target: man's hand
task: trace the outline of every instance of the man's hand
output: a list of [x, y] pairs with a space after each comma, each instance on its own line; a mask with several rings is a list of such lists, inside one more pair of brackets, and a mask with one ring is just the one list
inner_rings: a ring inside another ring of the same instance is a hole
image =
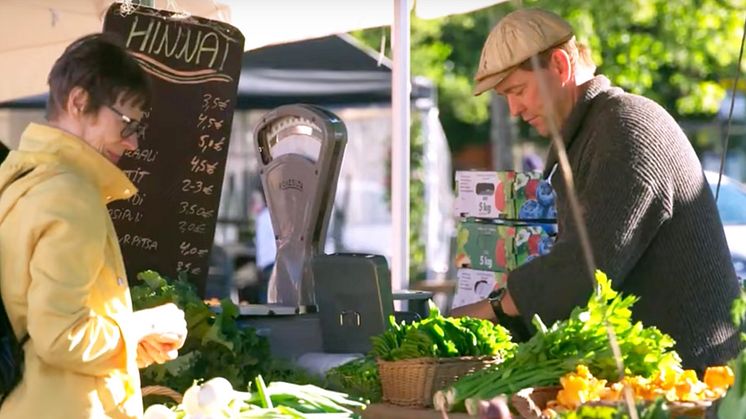
[[449, 315], [453, 317], [472, 317], [490, 320], [494, 322], [497, 320], [489, 300], [483, 300], [476, 303], [465, 305], [452, 309]]
[[[489, 300], [485, 299], [476, 303], [466, 305], [455, 308], [450, 312], [450, 316], [455, 317], [466, 317], [464, 316], [486, 319], [495, 322], [497, 321], [493, 308]], [[504, 313], [509, 316], [514, 317], [518, 316], [519, 312], [510, 294], [509, 290], [507, 290], [501, 301], [501, 306]]]
[[506, 292], [501, 301], [501, 306], [504, 313], [509, 316], [514, 317], [518, 316], [520, 314], [517, 307], [514, 302], [510, 293], [507, 289]]

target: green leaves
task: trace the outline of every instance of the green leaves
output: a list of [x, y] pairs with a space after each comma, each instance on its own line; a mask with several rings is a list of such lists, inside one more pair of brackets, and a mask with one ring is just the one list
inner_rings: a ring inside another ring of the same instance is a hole
[[[629, 419], [630, 417], [625, 406], [609, 407], [611, 406], [589, 406], [585, 405], [576, 410], [564, 412], [559, 415], [560, 419]], [[672, 416], [666, 404], [662, 398], [647, 406], [637, 406], [638, 417], [642, 419], [668, 419]]]
[[195, 380], [223, 377], [229, 380], [234, 387], [243, 387], [258, 374], [266, 372], [270, 358], [269, 344], [265, 338], [257, 336], [255, 330], [250, 328], [239, 328], [235, 321], [239, 314], [238, 308], [228, 299], [221, 300], [221, 311], [216, 314], [200, 299], [191, 283], [183, 277], [171, 282], [154, 271], [144, 271], [137, 276], [143, 282], [130, 288], [134, 308], [138, 310], [172, 302], [184, 311], [188, 330], [187, 340], [180, 351], [177, 359], [161, 365], [154, 364], [141, 371], [143, 385], [161, 385], [183, 392], [192, 385]]
[[[746, 318], [746, 291], [742, 288], [740, 292], [740, 296], [733, 301], [731, 308], [731, 317], [734, 323], [737, 327], [742, 328], [742, 327]], [[742, 331], [741, 336], [741, 340], [746, 343], [746, 335]]]
[[389, 320], [390, 328], [381, 335], [371, 338], [373, 348], [371, 352], [373, 356], [387, 361], [425, 357], [441, 358], [465, 356], [508, 356], [515, 346], [507, 329], [490, 321], [471, 318], [444, 318], [435, 306], [431, 304], [429, 317], [421, 321], [410, 324], [402, 323], [397, 325], [391, 316]]
[[718, 414], [719, 419], [741, 418], [746, 417], [746, 350], [743, 350], [731, 364], [735, 374], [735, 378], [734, 385], [728, 391], [719, 405]]
[[373, 403], [380, 401], [382, 392], [377, 363], [375, 359], [371, 356], [367, 356], [344, 364], [329, 370], [326, 375], [326, 380], [325, 387], [334, 390], [342, 391], [352, 396], [361, 398], [369, 401]]
[[546, 8], [566, 17], [575, 28], [579, 39], [591, 45], [600, 72], [610, 77], [613, 82], [632, 92], [649, 97], [659, 102], [677, 117], [714, 116], [725, 94], [722, 82], [734, 75], [743, 22], [743, 1], [697, 0], [637, 0], [621, 2], [599, 2], [590, 7], [583, 0], [534, 0], [525, 5]]
[[640, 322], [632, 323], [631, 307], [638, 298], [631, 296], [624, 296], [612, 289], [612, 281], [601, 271], [596, 271], [597, 289], [590, 298], [586, 307], [575, 307], [568, 319], [556, 322], [548, 329], [536, 315], [533, 322], [538, 331], [530, 340], [517, 346], [514, 356], [497, 365], [489, 367], [481, 372], [467, 376], [456, 382], [450, 391], [452, 408], [461, 408], [467, 398], [489, 399], [500, 394], [511, 393], [523, 388], [557, 384], [562, 375], [575, 369], [578, 364], [587, 365], [595, 377], [612, 381], [618, 379], [618, 373], [608, 334], [608, 327], [615, 333], [625, 367], [625, 374], [649, 377], [668, 365], [680, 365], [679, 355], [672, 350], [674, 343], [672, 338], [662, 333], [655, 327], [644, 327]]
[[[723, 419], [742, 417], [746, 417], [746, 349], [739, 353], [736, 359], [732, 361], [730, 365], [735, 374], [735, 379], [734, 384], [728, 391], [720, 404], [718, 412], [718, 418]], [[739, 297], [734, 300], [731, 307], [731, 314], [734, 324], [742, 330], [742, 327], [746, 318], [746, 291], [742, 288]], [[741, 338], [742, 342], [746, 342], [746, 335], [741, 331]]]
[[166, 286], [167, 284], [166, 280], [159, 274], [152, 270], [148, 270], [138, 274], [137, 276], [139, 280], [144, 281], [151, 290], [157, 290]]
[[[436, 83], [441, 120], [452, 150], [456, 151], [471, 144], [486, 143], [489, 138], [489, 95], [472, 96], [473, 79], [484, 41], [492, 28], [503, 15], [518, 7], [541, 7], [558, 13], [572, 24], [579, 40], [589, 45], [599, 72], [608, 76], [613, 82], [631, 92], [656, 100], [677, 118], [712, 118], [725, 95], [724, 82], [734, 78], [746, 4], [745, 0], [634, 0], [589, 2], [585, 0], [527, 0], [523, 2], [508, 2], [467, 14], [428, 20], [413, 18], [411, 22], [411, 62], [413, 75], [424, 75]], [[391, 40], [389, 28], [355, 32], [355, 36], [376, 50], [380, 49], [382, 35]]]

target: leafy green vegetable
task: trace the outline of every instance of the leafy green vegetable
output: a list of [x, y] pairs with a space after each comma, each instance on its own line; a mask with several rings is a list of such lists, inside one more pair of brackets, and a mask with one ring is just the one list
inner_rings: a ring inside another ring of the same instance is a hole
[[263, 374], [266, 381], [278, 381], [289, 382], [301, 385], [304, 384], [309, 384], [321, 387], [324, 386], [324, 379], [308, 371], [294, 363], [286, 359], [280, 358], [271, 358], [268, 364], [267, 372]]
[[188, 331], [187, 339], [177, 359], [160, 365], [154, 364], [141, 371], [142, 385], [162, 385], [183, 393], [187, 389], [196, 381], [218, 377], [224, 377], [235, 387], [242, 388], [256, 376], [267, 371], [270, 357], [269, 344], [266, 338], [258, 336], [253, 328], [239, 328], [236, 321], [239, 312], [237, 307], [228, 299], [221, 301], [221, 311], [216, 315], [199, 297], [191, 284], [183, 276], [172, 282], [155, 272], [148, 270], [137, 275], [142, 283], [131, 287], [132, 304], [136, 310], [152, 307], [171, 302], [184, 310]]
[[[202, 384], [196, 383], [187, 390], [181, 403], [173, 407], [159, 406], [151, 406], [145, 413], [144, 417], [149, 418], [173, 417], [182, 419], [193, 418], [292, 418], [305, 419], [318, 418], [343, 419], [360, 417], [360, 412], [366, 408], [367, 404], [343, 393], [328, 390], [312, 385], [301, 385], [277, 381], [266, 384], [262, 376], [258, 375], [252, 380], [253, 386], [244, 391], [235, 391], [222, 377]], [[168, 414], [170, 409], [174, 416]]]
[[369, 401], [375, 403], [381, 400], [381, 386], [378, 368], [375, 358], [371, 356], [368, 356], [351, 361], [329, 370], [326, 375], [325, 387], [330, 389], [344, 392], [349, 394]]
[[[723, 419], [746, 417], [746, 348], [739, 353], [739, 355], [729, 363], [735, 374], [734, 384], [728, 391], [719, 405], [718, 412], [718, 418]], [[734, 323], [741, 331], [741, 338], [742, 342], [746, 342], [746, 334], [743, 333], [744, 318], [746, 317], [746, 292], [742, 288], [740, 294], [733, 302], [731, 309], [731, 313]]]
[[511, 394], [523, 388], [558, 384], [561, 376], [575, 369], [578, 364], [587, 365], [595, 377], [615, 382], [619, 378], [615, 359], [610, 344], [608, 328], [613, 330], [620, 348], [625, 368], [624, 375], [638, 375], [650, 377], [658, 371], [673, 365], [680, 365], [680, 358], [673, 348], [674, 340], [654, 327], [644, 327], [640, 322], [632, 323], [630, 307], [638, 300], [636, 296], [622, 296], [611, 288], [611, 281], [600, 271], [596, 271], [597, 290], [591, 296], [586, 307], [576, 307], [567, 320], [559, 321], [547, 329], [538, 316], [533, 319], [538, 332], [531, 339], [518, 345], [514, 356], [501, 363], [463, 377], [444, 393], [435, 396], [435, 400], [440, 409], [462, 410], [468, 397], [487, 401], [500, 394]]
[[746, 417], [746, 348], [731, 362], [731, 367], [735, 374], [734, 384], [727, 392], [721, 401], [718, 408], [718, 419], [742, 418]]
[[742, 288], [741, 288], [739, 297], [734, 300], [731, 306], [731, 316], [733, 321], [736, 326], [742, 330], [740, 336], [742, 342], [746, 342], [746, 334], [743, 333], [743, 327], [744, 321], [746, 317], [746, 291]]
[[371, 338], [373, 346], [372, 353], [375, 357], [385, 360], [398, 360], [425, 357], [443, 358], [448, 357], [473, 356], [499, 356], [506, 357], [512, 352], [515, 346], [507, 329], [490, 321], [470, 318], [446, 318], [442, 316], [436, 306], [430, 303], [430, 315], [425, 319], [407, 325], [405, 321], [397, 325], [393, 316], [389, 316], [389, 329], [381, 335]]
[[260, 403], [261, 407], [270, 409], [274, 407], [273, 403], [271, 399], [267, 393], [267, 389], [263, 379], [260, 374], [255, 378], [255, 382]]
[[[625, 406], [620, 405], [616, 407], [604, 406], [582, 406], [575, 411], [561, 412], [559, 418], [562, 419], [630, 419], [630, 415], [627, 411]], [[669, 419], [671, 415], [664, 399], [661, 398], [656, 400], [653, 404], [646, 406], [641, 405], [637, 407], [639, 419]]]
[[[291, 383], [274, 381], [265, 386], [262, 376], [257, 376], [254, 382], [256, 389], [247, 400], [248, 411], [252, 411], [256, 405], [265, 409], [282, 408], [288, 408], [303, 414], [347, 414], [338, 417], [358, 417], [354, 409], [361, 410], [365, 408], [367, 404], [343, 393], [328, 390], [312, 385], [299, 385]], [[242, 408], [242, 413], [246, 411]], [[242, 414], [241, 417], [246, 417]]]

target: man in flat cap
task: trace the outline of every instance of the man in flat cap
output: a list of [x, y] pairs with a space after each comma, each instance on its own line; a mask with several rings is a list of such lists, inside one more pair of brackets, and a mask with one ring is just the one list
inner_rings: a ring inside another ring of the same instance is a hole
[[[648, 326], [655, 326], [675, 339], [685, 367], [702, 372], [707, 366], [723, 364], [738, 354], [740, 337], [728, 314], [732, 302], [740, 292], [716, 205], [695, 152], [675, 120], [657, 103], [612, 86], [606, 76], [593, 76], [592, 61], [576, 43], [572, 27], [559, 16], [544, 10], [522, 9], [505, 16], [490, 33], [484, 45], [475, 80], [475, 95], [492, 90], [505, 97], [513, 117], [520, 117], [547, 138], [556, 126], [565, 146], [578, 197], [589, 235], [596, 266], [613, 279], [614, 289], [641, 297], [633, 308], [633, 316]], [[454, 310], [453, 315], [472, 315], [499, 320], [518, 333], [529, 324], [533, 315], [538, 313], [546, 324], [567, 318], [574, 307], [585, 305], [593, 290], [577, 230], [570, 211], [567, 187], [557, 166], [557, 151], [551, 146], [544, 175], [551, 180], [557, 194], [559, 234], [550, 253], [532, 260], [509, 274], [506, 291], [491, 294], [487, 300]], [[539, 88], [542, 78], [546, 89]]]

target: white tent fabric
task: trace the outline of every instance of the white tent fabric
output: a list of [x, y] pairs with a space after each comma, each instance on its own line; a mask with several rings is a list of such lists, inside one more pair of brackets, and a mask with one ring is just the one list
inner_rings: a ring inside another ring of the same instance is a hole
[[445, 276], [451, 264], [451, 253], [450, 242], [455, 230], [455, 223], [452, 215], [453, 211], [454, 199], [452, 187], [452, 165], [450, 152], [445, 133], [439, 119], [439, 109], [435, 106], [428, 106], [424, 112], [426, 113], [423, 123], [423, 133], [425, 137], [424, 156], [424, 172], [428, 174], [424, 180], [425, 186], [426, 216], [424, 223], [427, 269], [428, 278], [436, 278]]
[[[314, 0], [152, 0], [148, 2], [157, 8], [178, 11], [228, 22], [239, 28], [246, 38], [245, 49], [345, 32], [352, 30], [392, 25], [394, 56], [392, 83], [392, 145], [392, 204], [394, 251], [392, 263], [392, 285], [395, 290], [408, 288], [408, 267], [409, 147], [410, 106], [409, 99], [409, 15], [413, 4], [418, 17], [433, 18], [472, 11], [505, 1], [498, 0], [393, 0], [389, 2], [378, 0]], [[0, 0], [0, 81], [0, 102], [40, 94], [46, 90], [46, 76], [54, 61], [71, 41], [84, 34], [101, 30], [103, 14], [113, 0]], [[146, 2], [134, 0], [136, 4]]]
[[[267, 45], [294, 41], [354, 30], [392, 25], [394, 21], [394, 8], [391, 1], [371, 0], [313, 0], [219, 0], [230, 7], [233, 23], [245, 34], [247, 50]], [[499, 3], [504, 0], [418, 0], [410, 3], [410, 9], [414, 3], [414, 12], [419, 18], [429, 19], [468, 12]]]
[[[80, 36], [101, 30], [104, 13], [115, 0], [0, 0], [0, 80], [0, 102], [40, 94], [46, 91], [46, 76], [54, 61], [68, 44]], [[245, 49], [249, 50], [265, 46], [347, 32], [351, 30], [393, 25], [394, 17], [392, 2], [377, 0], [346, 1], [342, 0], [200, 0], [129, 0], [129, 4], [150, 3], [156, 8], [178, 11], [227, 22], [239, 28], [246, 38]], [[431, 18], [470, 11], [498, 3], [503, 0], [418, 0], [414, 8], [417, 15], [424, 18]]]
[[[47, 90], [46, 77], [54, 62], [68, 44], [82, 35], [101, 31], [103, 23], [103, 15], [113, 0], [0, 0], [0, 81], [0, 102], [11, 100], [43, 93]], [[193, 14], [210, 18], [228, 20], [230, 15], [228, 7], [211, 1], [197, 0], [178, 0], [177, 8], [167, 7], [177, 2], [156, 0], [153, 4], [159, 8], [188, 11]]]

